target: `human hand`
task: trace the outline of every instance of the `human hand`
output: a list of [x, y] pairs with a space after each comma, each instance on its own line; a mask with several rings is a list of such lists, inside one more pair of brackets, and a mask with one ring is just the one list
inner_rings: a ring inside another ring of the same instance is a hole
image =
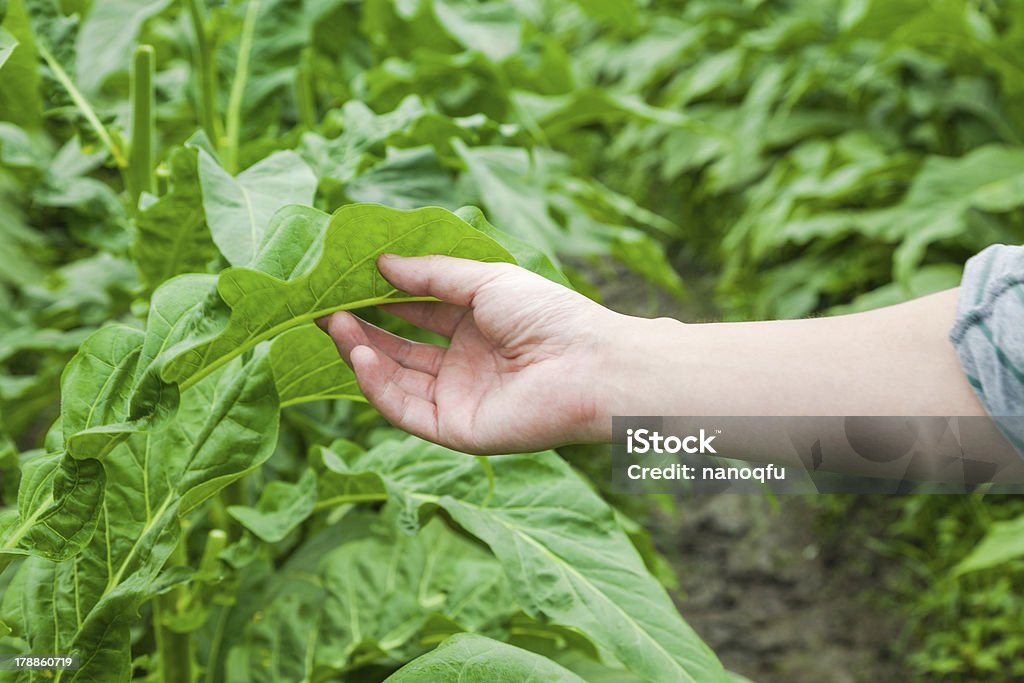
[[393, 424], [420, 437], [462, 451], [479, 454], [534, 451], [566, 443], [602, 439], [611, 428], [602, 412], [595, 380], [601, 372], [602, 349], [625, 318], [575, 292], [512, 264], [479, 262], [443, 256], [405, 257], [386, 255], [377, 260], [380, 271], [396, 288], [415, 296], [433, 296], [441, 301], [400, 303], [382, 306], [386, 311], [451, 340], [448, 347], [413, 342], [394, 335], [343, 311], [318, 321], [354, 371], [363, 394]]

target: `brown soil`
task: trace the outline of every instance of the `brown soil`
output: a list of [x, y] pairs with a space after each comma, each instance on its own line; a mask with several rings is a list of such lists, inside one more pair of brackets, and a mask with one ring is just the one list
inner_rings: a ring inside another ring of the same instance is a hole
[[880, 585], [889, 563], [844, 537], [827, 541], [815, 523], [815, 510], [799, 497], [783, 497], [774, 502], [768, 497], [732, 494], [691, 498], [682, 502], [672, 519], [662, 516], [653, 529], [658, 543], [665, 551], [680, 577], [679, 606], [685, 617], [730, 669], [760, 683], [888, 683], [908, 680], [892, 648], [902, 628], [895, 608], [877, 606], [884, 593]]

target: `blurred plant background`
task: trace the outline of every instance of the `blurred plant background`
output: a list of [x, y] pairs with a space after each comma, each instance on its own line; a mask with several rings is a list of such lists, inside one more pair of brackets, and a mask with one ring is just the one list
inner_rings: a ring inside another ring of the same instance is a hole
[[[584, 292], [630, 313], [704, 319], [788, 318], [875, 308], [957, 285], [965, 259], [991, 243], [1024, 243], [1024, 3], [1020, 0], [713, 0], [632, 2], [628, 0], [253, 0], [249, 2], [144, 0], [0, 0], [0, 461], [3, 503], [15, 502], [20, 450], [39, 448], [57, 413], [59, 373], [87, 334], [105, 322], [142, 314], [157, 277], [132, 263], [137, 237], [207, 220], [200, 205], [199, 149], [217, 155], [227, 173], [238, 174], [278, 150], [294, 150], [317, 179], [316, 205], [328, 211], [355, 200], [399, 207], [479, 205], [492, 223], [550, 254]], [[777, 520], [757, 533], [769, 536], [787, 519], [807, 530], [798, 545], [833, 558], [815, 566], [859, 587], [877, 572], [852, 618], [896, 624], [896, 637], [880, 651], [894, 680], [1024, 681], [1024, 501], [979, 493], [973, 496], [790, 499], [737, 514]], [[129, 101], [131, 51], [141, 42], [155, 49], [155, 192], [136, 201], [127, 144], [134, 117]], [[635, 501], [615, 501], [654, 531], [654, 544], [666, 554], [688, 595], [678, 593], [683, 614], [700, 589], [685, 580], [696, 564], [718, 561], [691, 538], [682, 554], [672, 519], [709, 513], [688, 501], [654, 507]], [[370, 410], [342, 414], [293, 411], [289, 439], [348, 437], [369, 440], [381, 423]], [[742, 657], [737, 669], [757, 680], [813, 680], [768, 647]], [[602, 486], [605, 475], [590, 452], [568, 450], [567, 456]], [[730, 634], [701, 633], [730, 663]], [[217, 256], [196, 243], [191, 260], [195, 271]], [[291, 476], [270, 461], [266, 479]], [[730, 574], [744, 580], [742, 561]]]

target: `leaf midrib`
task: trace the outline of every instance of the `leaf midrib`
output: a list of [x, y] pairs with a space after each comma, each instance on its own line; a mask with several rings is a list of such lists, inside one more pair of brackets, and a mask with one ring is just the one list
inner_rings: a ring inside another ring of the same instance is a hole
[[[602, 591], [588, 578], [581, 574], [569, 563], [514, 524], [510, 524], [494, 512], [500, 508], [484, 507], [447, 495], [440, 498], [442, 505], [445, 497], [460, 505], [471, 508], [480, 514], [496, 521], [518, 537], [522, 538], [537, 548], [565, 573], [574, 576], [579, 582], [606, 602], [651, 643], [657, 651], [665, 657], [672, 667], [678, 670], [688, 683], [698, 683], [645, 628]], [[411, 498], [432, 502], [438, 502], [436, 497], [417, 493], [409, 493]]]

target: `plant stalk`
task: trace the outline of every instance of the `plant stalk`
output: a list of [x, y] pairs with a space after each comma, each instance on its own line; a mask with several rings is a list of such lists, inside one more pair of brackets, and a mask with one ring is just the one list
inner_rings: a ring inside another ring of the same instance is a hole
[[[159, 675], [158, 680], [162, 683], [194, 683], [196, 679], [194, 668], [194, 654], [191, 633], [180, 633], [172, 629], [167, 622], [168, 618], [177, 613], [179, 609], [188, 599], [188, 590], [185, 585], [175, 587], [166, 593], [157, 596], [153, 601], [153, 617], [159, 665]], [[166, 566], [180, 566], [187, 564], [186, 536], [183, 529], [181, 537]]]
[[313, 71], [313, 52], [309, 47], [303, 50], [298, 72], [296, 87], [296, 102], [300, 124], [308, 130], [314, 129], [318, 121]]
[[222, 529], [213, 529], [208, 534], [202, 557], [199, 566], [199, 572], [202, 574], [214, 573], [218, 567], [219, 561], [218, 555], [227, 547], [228, 536]]
[[191, 21], [195, 40], [195, 60], [198, 77], [199, 121], [202, 128], [213, 144], [219, 148], [223, 137], [223, 132], [217, 113], [217, 75], [212, 48], [205, 24], [204, 9], [201, 5], [202, 0], [187, 0], [187, 6]]
[[219, 502], [223, 505], [228, 537], [231, 541], [235, 541], [241, 538], [243, 531], [241, 526], [227, 511], [231, 506], [248, 505], [244, 481], [244, 477], [232, 481], [218, 494]]
[[134, 52], [131, 79], [132, 130], [127, 181], [132, 210], [137, 212], [140, 195], [144, 192], [152, 193], [154, 189], [154, 176], [153, 151], [155, 136], [154, 88], [153, 84], [155, 53], [153, 47], [148, 45], [139, 45]]
[[226, 117], [226, 143], [224, 149], [224, 158], [225, 168], [232, 174], [238, 173], [238, 154], [240, 142], [240, 134], [242, 107], [249, 74], [250, 62], [254, 39], [256, 22], [260, 12], [260, 0], [249, 0], [240, 39], [236, 68], [228, 103]]

